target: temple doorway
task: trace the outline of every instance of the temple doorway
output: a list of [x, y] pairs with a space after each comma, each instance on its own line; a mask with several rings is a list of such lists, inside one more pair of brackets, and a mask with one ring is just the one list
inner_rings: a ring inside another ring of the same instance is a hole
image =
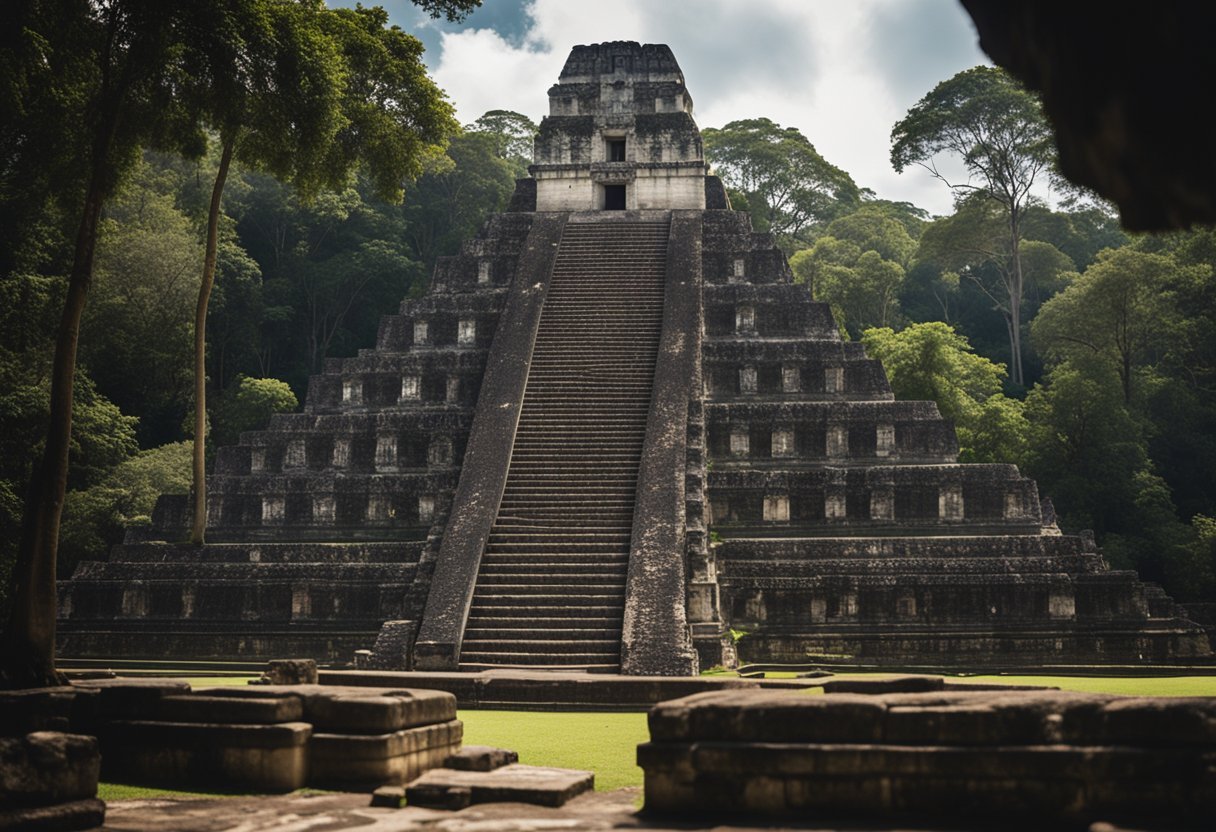
[[626, 185], [604, 185], [604, 210], [626, 210]]

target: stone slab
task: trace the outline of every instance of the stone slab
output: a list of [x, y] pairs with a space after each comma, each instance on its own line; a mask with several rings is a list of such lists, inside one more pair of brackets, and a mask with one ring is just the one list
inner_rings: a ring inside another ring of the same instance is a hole
[[6, 807], [0, 804], [0, 829], [10, 832], [72, 832], [96, 829], [103, 824], [106, 812], [106, 803], [94, 797], [46, 806], [32, 807]]
[[908, 675], [874, 679], [843, 679], [827, 680], [822, 683], [824, 693], [857, 693], [872, 694], [895, 693], [914, 693], [944, 690], [946, 681], [941, 676]]
[[407, 786], [407, 802], [411, 805], [436, 805], [444, 800], [447, 792], [453, 789], [469, 789], [471, 803], [506, 802], [518, 802], [549, 806], [561, 806], [573, 797], [594, 788], [594, 776], [593, 772], [513, 764], [487, 772], [461, 771], [449, 769], [433, 769]]
[[351, 671], [321, 670], [320, 675], [322, 686], [370, 687], [442, 690], [454, 694], [459, 708], [498, 708], [551, 710], [558, 705], [564, 710], [590, 711], [599, 710], [646, 711], [657, 703], [701, 692], [724, 690], [809, 690], [819, 686], [818, 680], [785, 679], [759, 680], [724, 677], [627, 676], [596, 673], [504, 669], [475, 672], [408, 671]]
[[309, 768], [308, 741], [312, 733], [312, 726], [302, 721], [268, 725], [189, 723], [142, 720], [116, 720], [104, 726], [101, 742], [105, 750], [104, 763], [105, 776], [140, 783], [174, 785], [206, 783], [237, 789], [290, 791], [307, 785]]
[[303, 721], [304, 712], [303, 703], [296, 697], [243, 698], [192, 694], [183, 696], [173, 695], [163, 697], [159, 702], [155, 713], [156, 717], [167, 721], [239, 724], [270, 724]]
[[377, 788], [373, 791], [370, 806], [397, 809], [401, 808], [405, 800], [405, 787], [401, 785], [386, 785]]
[[379, 735], [413, 727], [450, 721], [456, 716], [456, 697], [443, 691], [327, 685], [257, 685], [210, 688], [197, 691], [201, 695], [244, 698], [268, 698], [296, 697], [302, 704], [304, 721], [311, 723], [318, 732]]
[[382, 735], [363, 735], [315, 733], [309, 742], [309, 783], [318, 786], [363, 786], [373, 784], [401, 784], [409, 781], [426, 771], [435, 768], [460, 747], [464, 727], [458, 719], [443, 723], [416, 727]]
[[494, 747], [474, 745], [475, 746], [465, 746], [455, 753], [449, 756], [443, 763], [443, 768], [468, 771], [489, 771], [518, 762], [518, 755], [516, 751]]
[[89, 679], [74, 683], [77, 693], [74, 703], [72, 719], [73, 728], [88, 733], [96, 733], [100, 724], [113, 719], [141, 719], [155, 713], [159, 702], [164, 696], [187, 694], [192, 690], [186, 681], [167, 679], [120, 678], [111, 679]]

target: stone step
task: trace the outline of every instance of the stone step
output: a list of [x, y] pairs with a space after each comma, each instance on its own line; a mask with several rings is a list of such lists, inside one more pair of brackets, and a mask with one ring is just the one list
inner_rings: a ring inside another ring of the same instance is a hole
[[576, 574], [591, 581], [598, 574], [615, 581], [628, 568], [628, 549], [618, 549], [614, 552], [607, 552], [605, 557], [596, 552], [587, 551], [565, 552], [525, 552], [521, 554], [545, 555], [544, 560], [521, 563], [516, 552], [487, 552], [483, 557], [482, 564], [488, 574], [493, 574], [499, 577], [534, 575]]
[[494, 570], [484, 570], [479, 575], [479, 591], [489, 595], [502, 590], [504, 591], [526, 585], [540, 593], [551, 589], [556, 592], [573, 583], [581, 585], [585, 581], [591, 586], [599, 588], [615, 585], [625, 579], [626, 569], [611, 571], [581, 572], [577, 570], [564, 569], [559, 571], [542, 572], [536, 570], [529, 572], [520, 572], [516, 571], [500, 573]]
[[[593, 593], [567, 594], [556, 592], [543, 592], [524, 586], [523, 590], [535, 590], [530, 592], [520, 591], [504, 592], [508, 587], [498, 586], [493, 593], [475, 592], [471, 611], [493, 608], [547, 607], [551, 609], [559, 609], [568, 612], [584, 605], [589, 608], [596, 609], [601, 615], [607, 612], [615, 614], [622, 608], [625, 594], [623, 588], [619, 592], [592, 594]], [[514, 591], [520, 587], [512, 587]]]
[[602, 672], [614, 672], [619, 666], [619, 650], [612, 652], [572, 654], [568, 655], [480, 650], [467, 652], [462, 649], [460, 663], [462, 668], [472, 668], [476, 666], [533, 668], [537, 669], [570, 668], [574, 667], [598, 670]]
[[620, 621], [615, 621], [615, 629], [610, 622], [599, 623], [598, 619], [590, 619], [583, 623], [597, 622], [586, 628], [538, 626], [534, 629], [509, 620], [494, 619], [491, 623], [479, 620], [476, 627], [466, 626], [464, 645], [475, 645], [479, 648], [488, 641], [516, 641], [521, 646], [528, 646], [532, 643], [562, 641], [568, 636], [571, 642], [585, 648], [593, 643], [606, 645], [619, 644], [621, 634]]
[[592, 604], [568, 605], [533, 603], [520, 603], [514, 604], [500, 603], [481, 605], [475, 601], [471, 607], [470, 620], [481, 620], [500, 619], [514, 621], [524, 620], [571, 619], [591, 619], [617, 622], [612, 626], [618, 626], [623, 617], [623, 608], [614, 603], [596, 605]]
[[629, 560], [629, 545], [626, 541], [614, 552], [572, 554], [539, 549], [512, 549], [498, 548], [492, 543], [483, 555], [482, 563], [487, 566], [500, 565], [504, 567], [510, 566], [522, 569], [542, 569], [577, 562], [584, 562], [590, 565], [600, 564], [607, 568], [626, 568]]
[[511, 638], [492, 638], [466, 639], [462, 648], [462, 656], [465, 652], [474, 653], [528, 652], [539, 655], [599, 654], [604, 655], [619, 651], [619, 639], [586, 637], [582, 638], [560, 638], [532, 639], [524, 641]]
[[632, 514], [631, 509], [614, 513], [601, 513], [593, 516], [581, 515], [574, 517], [570, 515], [556, 518], [544, 518], [519, 514], [509, 515], [501, 514], [492, 528], [492, 532], [507, 534], [518, 532], [532, 532], [562, 530], [571, 528], [586, 529], [604, 529], [608, 534], [632, 526]]
[[508, 543], [523, 540], [534, 540], [538, 542], [551, 541], [556, 542], [573, 541], [629, 543], [630, 534], [627, 530], [614, 535], [603, 532], [584, 532], [577, 530], [564, 530], [560, 532], [550, 531], [539, 531], [529, 534], [518, 532], [502, 533], [492, 529], [489, 539], [489, 543], [502, 542]]
[[[578, 583], [549, 583], [544, 586], [543, 592], [547, 593], [559, 591], [569, 593], [571, 597], [589, 595], [611, 595], [624, 593], [624, 588], [615, 581], [601, 583], [582, 582]], [[494, 586], [493, 594], [497, 595], [510, 594], [525, 594], [530, 590], [539, 588], [526, 584], [499, 585]]]
[[512, 530], [522, 525], [544, 529], [549, 524], [557, 523], [563, 528], [577, 528], [570, 525], [572, 518], [578, 523], [578, 518], [585, 517], [588, 522], [594, 522], [597, 529], [612, 525], [619, 529], [629, 528], [632, 524], [633, 501], [613, 499], [610, 503], [602, 500], [598, 502], [583, 500], [576, 506], [554, 505], [550, 503], [538, 504], [523, 500], [514, 501], [503, 509], [499, 516], [500, 523], [496, 523], [492, 528]]
[[614, 542], [606, 543], [591, 542], [587, 543], [574, 543], [568, 542], [554, 543], [543, 540], [524, 540], [509, 543], [493, 542], [487, 545], [484, 561], [488, 563], [495, 557], [512, 562], [517, 556], [524, 555], [537, 557], [546, 556], [554, 562], [559, 562], [564, 559], [576, 562], [610, 562], [614, 560], [621, 564], [626, 562], [631, 543], [622, 536], [610, 530], [605, 536], [615, 538]]
[[553, 631], [570, 630], [583, 632], [602, 631], [619, 633], [622, 625], [621, 616], [563, 615], [552, 615], [552, 610], [544, 609], [534, 612], [528, 612], [537, 608], [524, 608], [518, 616], [505, 614], [470, 616], [468, 627], [475, 626], [479, 629], [501, 628], [505, 630], [532, 628], [543, 631]]

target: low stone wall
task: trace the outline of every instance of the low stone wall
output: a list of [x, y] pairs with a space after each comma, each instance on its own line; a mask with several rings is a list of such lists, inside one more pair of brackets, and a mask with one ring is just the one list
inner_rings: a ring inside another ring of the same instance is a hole
[[651, 741], [638, 747], [638, 763], [645, 771], [645, 810], [657, 813], [728, 813], [764, 816], [916, 817], [1004, 821], [1023, 818], [1046, 824], [1138, 819], [1155, 825], [1203, 825], [1216, 807], [1216, 698], [1155, 699], [1058, 692], [942, 692], [867, 696], [839, 692], [817, 697], [794, 693], [722, 691], [658, 704], [650, 713]]

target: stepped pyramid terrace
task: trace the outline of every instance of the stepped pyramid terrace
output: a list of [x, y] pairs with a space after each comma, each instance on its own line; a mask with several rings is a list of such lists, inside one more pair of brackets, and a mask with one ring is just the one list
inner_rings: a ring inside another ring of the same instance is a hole
[[520, 181], [510, 206], [435, 270], [428, 293], [382, 321], [376, 345], [354, 357], [331, 359], [309, 385], [305, 407], [219, 451], [209, 485], [207, 545], [185, 545], [187, 498], [161, 497], [150, 529], [134, 532], [102, 562], [85, 562], [61, 588], [60, 652], [66, 656], [223, 659], [301, 656], [345, 662], [369, 647], [374, 667], [443, 670], [512, 666], [579, 668], [630, 674], [685, 675], [734, 660], [730, 631], [747, 631], [741, 647], [750, 661], [938, 665], [1183, 662], [1212, 656], [1207, 637], [1170, 598], [1129, 571], [1111, 571], [1090, 537], [1063, 535], [1042, 512], [1037, 486], [1010, 464], [959, 465], [956, 433], [931, 402], [894, 401], [884, 369], [856, 343], [842, 341], [828, 308], [797, 284], [770, 235], [753, 232], [747, 213], [731, 211], [721, 182], [708, 171], [683, 76], [668, 46], [621, 42], [575, 47], [550, 95], [529, 178]]

